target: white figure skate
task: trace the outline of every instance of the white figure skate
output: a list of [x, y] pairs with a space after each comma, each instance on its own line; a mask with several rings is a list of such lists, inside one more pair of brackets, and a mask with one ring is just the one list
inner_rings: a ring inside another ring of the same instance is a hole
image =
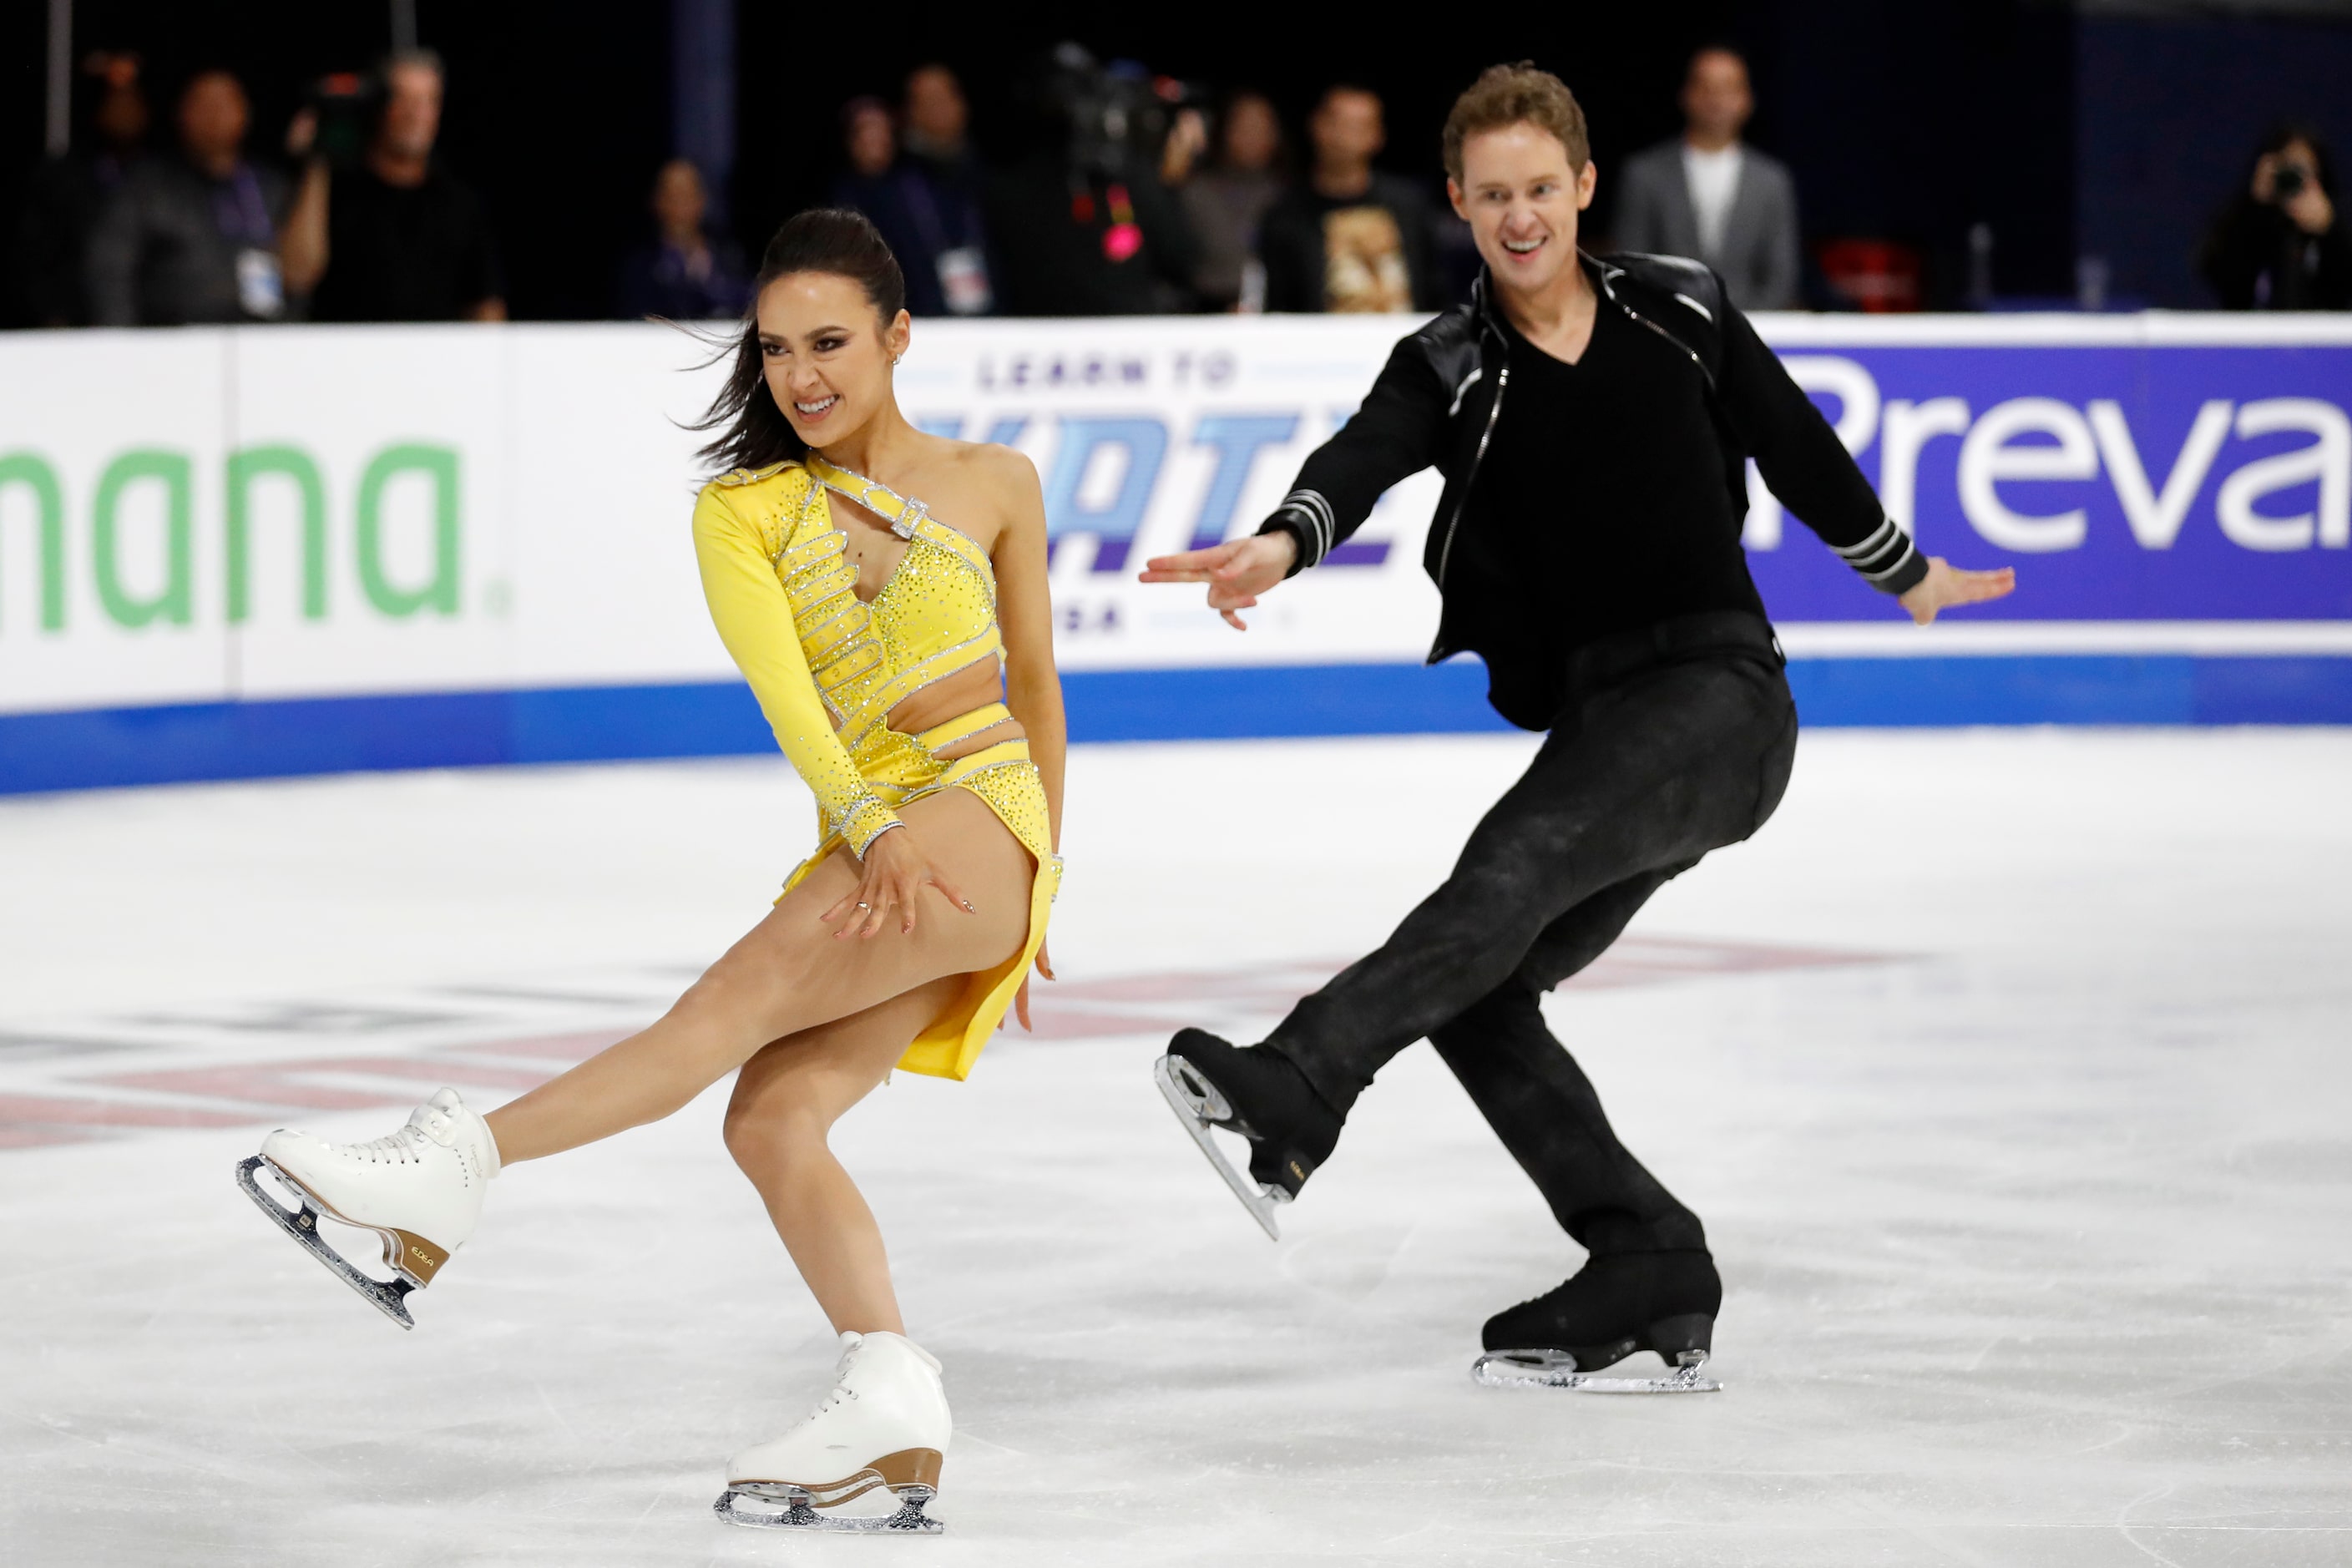
[[[355, 1144], [334, 1144], [310, 1134], [279, 1129], [264, 1141], [261, 1152], [238, 1165], [238, 1183], [259, 1207], [340, 1278], [405, 1329], [415, 1327], [404, 1300], [411, 1290], [426, 1285], [476, 1227], [488, 1180], [499, 1170], [499, 1156], [487, 1123], [446, 1087], [413, 1112], [405, 1127], [390, 1136]], [[320, 1215], [378, 1233], [394, 1279], [381, 1281], [364, 1273], [325, 1243], [317, 1226]], [[272, 1199], [256, 1181], [256, 1171], [265, 1166], [299, 1202], [299, 1209]]]
[[[812, 1415], [788, 1434], [740, 1453], [730, 1462], [727, 1488], [713, 1507], [719, 1518], [735, 1524], [772, 1528], [938, 1534], [944, 1524], [921, 1511], [936, 1495], [952, 1425], [937, 1360], [899, 1334], [879, 1331], [862, 1335], [844, 1331], [835, 1387]], [[885, 1487], [897, 1510], [854, 1507], [858, 1499]], [[778, 1511], [746, 1510], [744, 1502], [767, 1505]]]

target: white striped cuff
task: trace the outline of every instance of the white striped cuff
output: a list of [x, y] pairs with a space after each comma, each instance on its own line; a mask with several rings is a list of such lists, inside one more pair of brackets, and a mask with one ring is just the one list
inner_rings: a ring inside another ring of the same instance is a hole
[[1874, 586], [1888, 587], [1899, 577], [1906, 574], [1916, 555], [1913, 542], [1891, 518], [1884, 518], [1879, 527], [1856, 544], [1832, 547], [1846, 563]]
[[1294, 521], [1303, 526], [1292, 530], [1300, 538], [1300, 557], [1294, 568], [1294, 574], [1315, 565], [1327, 556], [1336, 543], [1336, 519], [1328, 500], [1318, 491], [1303, 489], [1291, 491], [1276, 509], [1270, 522]]

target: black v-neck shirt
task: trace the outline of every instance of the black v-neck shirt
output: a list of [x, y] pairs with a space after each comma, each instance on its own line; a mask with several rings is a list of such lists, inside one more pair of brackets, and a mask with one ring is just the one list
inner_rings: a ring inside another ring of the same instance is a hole
[[1445, 593], [1486, 598], [1496, 612], [1475, 618], [1498, 710], [1511, 715], [1555, 699], [1570, 654], [1584, 644], [1685, 614], [1728, 610], [1766, 613], [1748, 570], [1703, 375], [1685, 352], [1602, 300], [1582, 357], [1573, 366], [1537, 348], [1506, 322], [1509, 373], [1502, 406], [1446, 571]]

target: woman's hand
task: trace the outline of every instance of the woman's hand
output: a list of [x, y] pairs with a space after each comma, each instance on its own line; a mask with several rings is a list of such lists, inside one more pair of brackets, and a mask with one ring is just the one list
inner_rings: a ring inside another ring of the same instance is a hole
[[1207, 604], [1237, 631], [1247, 628], [1235, 612], [1256, 605], [1259, 596], [1282, 582], [1297, 556], [1297, 541], [1287, 530], [1232, 540], [1210, 548], [1151, 558], [1138, 580], [1146, 583], [1208, 583]]
[[1927, 575], [1899, 596], [1899, 603], [1918, 626], [1932, 623], [1939, 610], [1997, 599], [2012, 592], [2015, 585], [2014, 569], [2006, 567], [1988, 572], [1951, 568], [1942, 557], [1930, 557]]
[[895, 910], [902, 935], [916, 930], [918, 895], [925, 885], [933, 887], [961, 912], [974, 912], [974, 906], [941, 876], [914, 841], [912, 827], [902, 826], [884, 831], [867, 844], [857, 888], [817, 918], [827, 923], [841, 921], [833, 933], [837, 940], [853, 934], [866, 940], [879, 933]]
[[[1034, 1032], [1029, 1007], [1031, 980], [1029, 976], [1024, 975], [1014, 997], [1014, 1008], [1017, 1018], [1024, 1031]], [[1041, 942], [1035, 962], [1035, 971], [1049, 981], [1056, 978], [1052, 969], [1046, 942]]]

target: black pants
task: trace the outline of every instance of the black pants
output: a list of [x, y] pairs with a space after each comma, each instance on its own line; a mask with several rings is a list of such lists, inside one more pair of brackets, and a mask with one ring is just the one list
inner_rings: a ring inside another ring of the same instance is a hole
[[1788, 783], [1796, 744], [1796, 710], [1764, 623], [1741, 616], [1717, 644], [1675, 653], [1622, 644], [1564, 710], [1528, 770], [1478, 824], [1448, 880], [1408, 916], [1387, 942], [1299, 1004], [1265, 1043], [1296, 1062], [1320, 1095], [1344, 1114], [1383, 1064], [1417, 1038], [1429, 1038], [1569, 1233], [1595, 1253], [1705, 1247], [1703, 1226], [1617, 1141], [1591, 1084], [1542, 1020], [1538, 998], [1603, 952], [1654, 890], [1714, 848], [1747, 838], [1775, 809]]

